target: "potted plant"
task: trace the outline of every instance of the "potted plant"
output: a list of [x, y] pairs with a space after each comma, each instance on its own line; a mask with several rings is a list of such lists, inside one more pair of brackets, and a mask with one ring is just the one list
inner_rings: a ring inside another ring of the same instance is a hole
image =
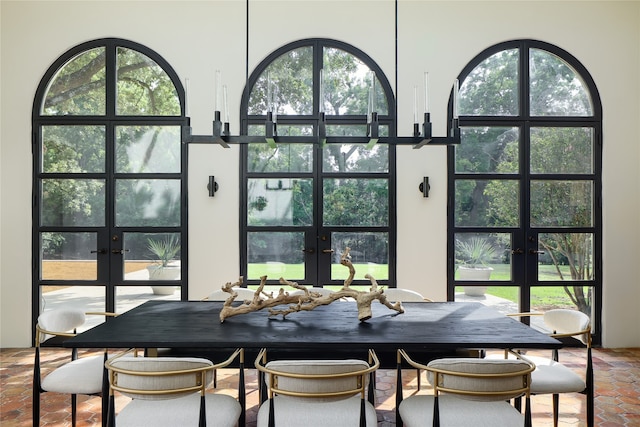
[[[489, 281], [493, 269], [487, 265], [496, 259], [496, 249], [490, 241], [485, 238], [476, 236], [466, 241], [456, 241], [456, 262], [459, 273], [459, 280], [464, 281]], [[487, 286], [469, 286], [464, 288], [466, 295], [477, 296], [484, 295]]]
[[[162, 239], [148, 239], [147, 248], [154, 255], [155, 263], [147, 267], [150, 280], [176, 280], [180, 278], [181, 268], [179, 264], [172, 262], [177, 254], [180, 250], [180, 244], [176, 235], [166, 236]], [[167, 286], [152, 286], [154, 294], [171, 294], [175, 291], [175, 287]]]

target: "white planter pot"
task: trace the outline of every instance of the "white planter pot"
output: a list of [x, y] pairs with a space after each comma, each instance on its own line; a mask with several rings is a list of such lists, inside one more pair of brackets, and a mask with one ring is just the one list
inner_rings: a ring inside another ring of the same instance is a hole
[[[181, 266], [168, 266], [164, 267], [157, 265], [152, 265], [147, 267], [149, 274], [149, 280], [166, 280], [168, 281], [179, 280], [181, 275]], [[170, 295], [174, 293], [176, 288], [175, 286], [151, 286], [154, 294], [159, 295]]]
[[170, 295], [174, 294], [175, 290], [175, 287], [171, 286], [151, 286], [154, 295]]
[[474, 281], [482, 281], [489, 280], [493, 268], [489, 267], [474, 267], [458, 266], [459, 274], [459, 280]]
[[[490, 280], [491, 273], [494, 269], [490, 267], [473, 267], [458, 266], [459, 274], [458, 279], [462, 281], [486, 281]], [[465, 295], [472, 296], [481, 296], [485, 294], [487, 287], [485, 286], [465, 286], [464, 289]]]

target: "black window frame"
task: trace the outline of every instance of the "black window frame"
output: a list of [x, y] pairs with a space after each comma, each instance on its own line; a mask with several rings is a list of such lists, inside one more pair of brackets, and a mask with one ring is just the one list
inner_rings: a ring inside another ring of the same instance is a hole
[[[369, 55], [354, 46], [337, 40], [324, 38], [309, 38], [295, 41], [276, 49], [261, 61], [249, 76], [242, 96], [240, 108], [241, 126], [241, 134], [248, 135], [250, 125], [264, 126], [267, 115], [249, 115], [248, 110], [251, 92], [261, 75], [273, 61], [291, 50], [311, 46], [313, 50], [313, 110], [311, 115], [277, 115], [278, 124], [294, 125], [299, 124], [312, 125], [314, 129], [314, 136], [317, 136], [319, 120], [319, 95], [320, 89], [318, 84], [324, 47], [339, 49], [351, 54], [360, 60], [374, 72], [380, 84], [375, 90], [384, 92], [388, 109], [386, 114], [378, 114], [378, 121], [381, 128], [387, 127], [389, 137], [397, 136], [396, 122], [397, 118], [395, 97], [388, 79], [381, 69]], [[360, 173], [349, 175], [361, 178], [387, 178], [389, 183], [389, 225], [383, 228], [389, 232], [389, 279], [378, 280], [379, 284], [396, 288], [397, 228], [396, 219], [396, 144], [388, 144], [389, 152], [389, 170], [386, 174], [376, 173]], [[247, 172], [248, 146], [242, 143], [240, 155], [240, 202], [239, 211], [240, 243], [240, 271], [245, 280], [243, 286], [259, 284], [259, 280], [247, 280], [248, 253], [247, 234], [257, 229], [247, 225], [247, 196], [246, 191], [248, 179], [253, 178], [265, 177], [269, 174], [251, 174]], [[349, 174], [327, 173], [322, 172], [322, 158], [321, 147], [314, 143], [314, 172], [304, 175], [314, 179], [316, 189], [320, 188], [323, 176], [343, 177]], [[366, 115], [325, 115], [326, 126], [341, 124], [366, 124]], [[322, 191], [315, 191], [313, 203], [316, 208], [314, 214], [314, 222], [316, 229], [321, 227], [321, 219], [318, 214], [322, 201]], [[371, 227], [351, 227], [331, 227], [336, 231], [358, 231], [379, 230]], [[353, 286], [370, 284], [365, 280], [354, 280]], [[322, 283], [328, 285], [342, 284], [342, 280]], [[290, 176], [300, 176], [300, 174], [278, 174], [278, 178]], [[278, 283], [276, 278], [270, 278], [267, 283], [272, 285]], [[334, 136], [333, 141], [349, 143], [348, 137], [343, 141]], [[291, 231], [286, 227], [275, 227], [276, 231]], [[260, 227], [259, 231], [268, 231], [267, 227]]]
[[[33, 172], [32, 195], [33, 200], [32, 215], [32, 329], [35, 334], [35, 325], [41, 309], [40, 286], [59, 284], [60, 280], [41, 280], [40, 255], [40, 233], [50, 231], [56, 232], [71, 229], [75, 231], [94, 231], [98, 228], [116, 227], [115, 217], [115, 201], [109, 195], [115, 192], [115, 177], [123, 179], [140, 175], [129, 173], [115, 173], [115, 149], [116, 127], [126, 125], [174, 126], [178, 128], [189, 124], [185, 114], [185, 90], [175, 70], [160, 54], [148, 47], [130, 40], [110, 37], [88, 41], [72, 47], [57, 58], [43, 75], [35, 93], [32, 111], [32, 134]], [[83, 177], [104, 179], [110, 183], [105, 204], [105, 227], [86, 227], [40, 226], [41, 182], [43, 178], [78, 177], [72, 173], [45, 174], [42, 170], [42, 128], [49, 125], [101, 125], [105, 127], [105, 169], [103, 173], [86, 173]], [[170, 79], [176, 89], [180, 111], [180, 115], [117, 115], [117, 51], [119, 47], [138, 52], [154, 61]], [[78, 55], [96, 48], [105, 48], [105, 115], [48, 115], [41, 112], [50, 84], [61, 69]], [[180, 173], [144, 173], [146, 179], [162, 178], [180, 180], [181, 201], [180, 226], [155, 227], [117, 227], [123, 233], [141, 231], [160, 233], [179, 233], [181, 248], [181, 279], [171, 286], [180, 286], [180, 300], [188, 299], [188, 191], [188, 149], [186, 144], [181, 144]], [[106, 283], [96, 280], [67, 280], [64, 285], [75, 286], [101, 286], [105, 288], [105, 311], [115, 312], [115, 290], [117, 286], [131, 286], [150, 285], [149, 281], [130, 281], [114, 284], [110, 278]], [[111, 264], [110, 271], [99, 270], [98, 277], [112, 277], [119, 266]]]
[[[602, 211], [602, 152], [603, 146], [602, 123], [602, 103], [596, 84], [588, 71], [579, 60], [568, 52], [550, 43], [529, 39], [522, 39], [503, 42], [487, 48], [470, 61], [458, 76], [461, 86], [467, 76], [484, 60], [501, 51], [512, 49], [519, 49], [519, 114], [515, 116], [459, 116], [460, 127], [493, 126], [510, 126], [519, 128], [521, 133], [520, 147], [530, 147], [530, 128], [535, 127], [588, 127], [593, 129], [593, 170], [591, 174], [548, 174], [536, 175], [534, 179], [529, 169], [528, 151], [520, 150], [521, 173], [514, 175], [505, 175], [476, 173], [472, 174], [456, 173], [455, 166], [455, 147], [447, 147], [448, 175], [447, 278], [447, 299], [453, 302], [455, 295], [455, 287], [462, 284], [455, 280], [455, 235], [459, 232], [484, 232], [497, 233], [514, 231], [509, 227], [460, 227], [455, 225], [455, 187], [456, 179], [481, 179], [491, 177], [491, 179], [517, 179], [524, 184], [542, 176], [544, 180], [563, 179], [587, 180], [594, 183], [592, 204], [593, 220], [593, 227], [530, 227], [528, 219], [524, 235], [531, 236], [543, 233], [564, 232], [583, 232], [594, 233], [593, 280], [582, 280], [583, 285], [593, 288], [592, 303], [592, 324], [594, 344], [601, 344], [602, 285], [602, 236], [603, 232]], [[567, 63], [581, 79], [585, 85], [592, 104], [592, 116], [530, 116], [529, 87], [529, 52], [533, 49], [544, 50], [556, 56]], [[551, 281], [517, 284], [512, 280], [508, 282], [493, 282], [494, 286], [519, 286], [520, 291], [520, 311], [530, 311], [530, 291], [532, 287], [568, 285], [566, 281]], [[530, 214], [525, 209], [529, 202], [529, 188], [523, 185], [520, 195], [520, 218], [524, 221]], [[528, 271], [534, 271], [535, 257], [529, 257], [526, 262]], [[530, 249], [527, 241], [518, 241], [514, 247]], [[570, 282], [572, 286], [582, 282]]]

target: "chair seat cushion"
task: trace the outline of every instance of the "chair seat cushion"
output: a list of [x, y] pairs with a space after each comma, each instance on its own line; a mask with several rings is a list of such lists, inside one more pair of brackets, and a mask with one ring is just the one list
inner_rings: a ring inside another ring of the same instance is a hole
[[[286, 396], [276, 396], [274, 401], [275, 423], [277, 427], [351, 427], [359, 426], [361, 400], [359, 395], [342, 400], [330, 402], [324, 402], [308, 399], [293, 399]], [[265, 401], [260, 407], [257, 418], [257, 427], [268, 427], [269, 401]], [[377, 427], [377, 417], [375, 409], [369, 402], [365, 400], [365, 414], [367, 427]]]
[[553, 361], [552, 359], [534, 356], [526, 357], [536, 365], [536, 369], [532, 372], [531, 389], [531, 394], [570, 393], [583, 391], [586, 387], [586, 383], [580, 375], [561, 363]]
[[[116, 418], [116, 427], [158, 427], [197, 426], [199, 417], [200, 394], [196, 394], [174, 399], [149, 401], [145, 400], [133, 400], [120, 410]], [[241, 412], [241, 407], [237, 400], [231, 396], [220, 394], [205, 394], [207, 426], [220, 427], [231, 427], [236, 426]]]
[[[462, 426], [485, 427], [509, 427], [513, 426], [522, 427], [524, 423], [524, 416], [508, 403], [503, 401], [495, 402], [481, 402], [462, 399], [454, 396], [440, 395], [439, 400], [440, 422], [441, 427], [458, 427]], [[402, 401], [399, 408], [401, 419], [406, 427], [423, 427], [432, 425], [433, 416], [434, 396], [430, 395], [414, 395]]]
[[68, 394], [96, 394], [102, 392], [102, 384], [104, 365], [104, 360], [103, 356], [91, 356], [89, 357], [83, 357], [62, 365], [46, 375], [42, 381], [42, 388], [46, 391], [63, 393]]

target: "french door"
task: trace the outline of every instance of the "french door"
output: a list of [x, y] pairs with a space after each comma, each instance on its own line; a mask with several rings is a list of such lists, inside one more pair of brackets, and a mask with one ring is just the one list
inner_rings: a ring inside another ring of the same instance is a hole
[[[394, 182], [389, 173], [390, 146], [382, 145], [369, 149], [362, 145], [337, 144], [328, 147], [300, 144], [281, 145], [273, 149], [264, 144], [253, 144], [247, 147], [249, 164], [260, 165], [260, 172], [250, 165], [246, 177], [246, 277], [249, 284], [258, 283], [261, 276], [267, 275], [268, 283], [277, 284], [280, 277], [303, 284], [315, 286], [341, 285], [348, 276], [349, 270], [339, 263], [347, 247], [357, 275], [354, 284], [369, 284], [364, 275], [369, 274], [381, 283], [389, 283], [393, 278], [393, 267], [390, 254], [394, 249], [390, 243], [392, 239], [390, 189]], [[286, 157], [286, 170], [276, 167], [265, 167], [264, 162], [271, 163], [274, 156], [280, 158]], [[291, 157], [300, 158], [300, 152], [307, 152], [304, 156], [309, 162], [295, 171], [289, 166], [295, 163]], [[355, 170], [357, 163], [371, 165], [366, 172]], [[347, 159], [351, 166], [337, 166], [336, 159]]]
[[503, 43], [488, 49], [471, 62], [462, 74], [460, 93], [460, 121], [462, 128], [462, 143], [449, 149], [449, 238], [448, 247], [449, 277], [448, 298], [452, 300], [476, 300], [503, 307], [504, 311], [543, 311], [553, 308], [573, 308], [590, 315], [597, 335], [601, 303], [601, 150], [601, 107], [596, 88], [588, 73], [575, 58], [558, 48], [542, 42], [524, 40]]
[[277, 135], [289, 137], [289, 142], [276, 144], [258, 143], [243, 146], [241, 154], [242, 183], [241, 218], [241, 271], [248, 284], [259, 284], [261, 276], [267, 276], [268, 283], [277, 285], [279, 277], [313, 286], [341, 285], [348, 274], [347, 268], [339, 264], [347, 246], [356, 271], [355, 284], [369, 284], [366, 273], [385, 284], [395, 285], [395, 147], [379, 143], [372, 147], [346, 142], [324, 143], [319, 139], [319, 117], [323, 115], [327, 137], [367, 136], [368, 113], [377, 111], [381, 135], [395, 135], [395, 103], [389, 83], [377, 64], [361, 50], [338, 41], [326, 39], [308, 39], [291, 43], [270, 54], [249, 77], [242, 101], [243, 132], [249, 135], [265, 135], [265, 120], [271, 115], [277, 123]]
[[33, 115], [34, 165], [33, 198], [33, 311], [34, 319], [43, 311], [62, 306], [71, 306], [90, 311], [122, 312], [151, 298], [186, 298], [186, 186], [186, 148], [181, 142], [183, 90], [171, 67], [152, 51], [138, 44], [118, 39], [101, 39], [77, 46], [60, 57], [43, 77], [35, 99]]

